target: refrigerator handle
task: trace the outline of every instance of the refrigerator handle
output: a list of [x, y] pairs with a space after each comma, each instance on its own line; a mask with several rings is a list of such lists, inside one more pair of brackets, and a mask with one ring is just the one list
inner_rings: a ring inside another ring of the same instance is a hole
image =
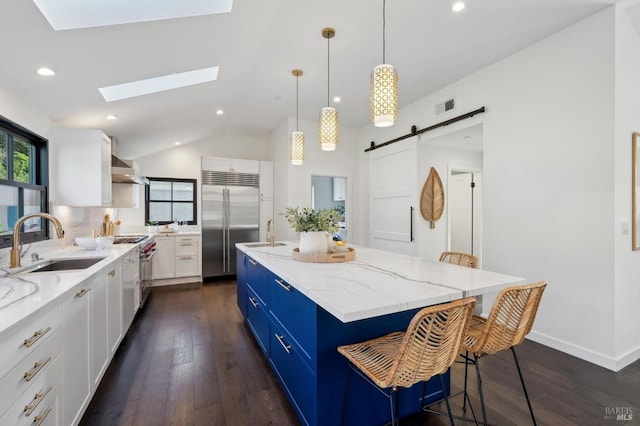
[[222, 268], [223, 272], [227, 272], [227, 250], [226, 252], [227, 240], [226, 232], [227, 224], [227, 212], [226, 208], [227, 202], [227, 190], [226, 188], [222, 190], [222, 241]]
[[231, 241], [230, 234], [230, 221], [231, 223], [230, 217], [231, 213], [230, 208], [230, 193], [229, 188], [225, 189], [226, 193], [226, 199], [225, 206], [226, 214], [225, 212], [226, 218], [226, 229], [225, 227], [226, 234], [226, 243], [225, 247], [226, 251], [226, 259], [225, 272], [229, 272], [231, 270], [230, 261], [231, 256], [230, 255], [230, 245]]

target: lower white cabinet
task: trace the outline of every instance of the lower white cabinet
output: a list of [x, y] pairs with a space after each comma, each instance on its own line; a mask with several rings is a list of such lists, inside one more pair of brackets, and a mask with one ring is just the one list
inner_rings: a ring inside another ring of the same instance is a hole
[[89, 281], [78, 287], [63, 300], [63, 325], [64, 337], [63, 342], [64, 364], [64, 406], [64, 425], [73, 425], [78, 423], [90, 399], [92, 392], [91, 387], [90, 360], [91, 324], [91, 303], [89, 294], [92, 290]]
[[160, 285], [172, 284], [188, 282], [186, 278], [201, 277], [200, 250], [201, 235], [195, 234], [181, 234], [176, 234], [164, 236], [156, 236], [156, 242], [158, 250], [153, 259], [153, 270], [152, 274], [154, 280], [164, 280]]
[[152, 277], [154, 280], [158, 279], [175, 278], [175, 268], [174, 261], [175, 255], [174, 236], [156, 236], [155, 239], [157, 250], [158, 250], [152, 259]]
[[123, 334], [123, 288], [122, 271], [123, 262], [118, 260], [107, 268], [107, 308], [108, 312], [107, 319], [107, 345], [109, 349], [109, 358], [113, 357], [121, 341]]
[[91, 347], [90, 345], [91, 359], [91, 374], [92, 392], [96, 388], [106, 369], [109, 361], [110, 349], [108, 342], [108, 326], [109, 322], [108, 313], [108, 301], [107, 282], [105, 272], [101, 272], [88, 279], [92, 288], [90, 295], [90, 301]]
[[182, 277], [199, 275], [198, 269], [199, 247], [199, 236], [175, 236], [175, 277]]

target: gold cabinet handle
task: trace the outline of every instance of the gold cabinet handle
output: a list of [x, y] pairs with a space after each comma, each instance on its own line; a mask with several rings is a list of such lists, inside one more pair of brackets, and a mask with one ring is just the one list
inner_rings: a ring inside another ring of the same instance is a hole
[[33, 367], [32, 370], [24, 373], [23, 377], [26, 381], [30, 381], [47, 363], [53, 358], [49, 355], [45, 360], [40, 362], [36, 362]]
[[276, 333], [275, 332], [275, 336], [281, 345], [289, 355], [290, 353], [291, 345], [286, 345], [284, 342], [284, 336], [279, 335]]
[[251, 304], [252, 304], [254, 308], [257, 308], [259, 305], [254, 298], [250, 297], [249, 296], [249, 300]]
[[40, 416], [36, 416], [33, 421], [36, 426], [40, 426], [44, 421], [51, 411], [53, 409], [50, 407]]
[[275, 279], [276, 284], [277, 283], [283, 288], [287, 291], [291, 291], [291, 285], [289, 285], [285, 283], [281, 280], [277, 279]]
[[115, 277], [115, 270], [113, 270], [108, 273], [109, 277], [113, 277], [111, 278]]
[[32, 337], [24, 340], [23, 345], [26, 347], [30, 347], [35, 343], [43, 336], [48, 332], [51, 330], [51, 326], [46, 328], [35, 331]]
[[190, 260], [194, 258], [191, 256], [187, 256], [185, 257], [181, 257], [180, 260]]
[[83, 288], [82, 290], [78, 291], [75, 295], [76, 298], [80, 298], [87, 294], [91, 289], [89, 288]]
[[181, 243], [180, 246], [192, 246], [195, 244], [191, 243]]
[[256, 265], [258, 265], [258, 263], [252, 259], [250, 258], [248, 258], [248, 261], [255, 266]]
[[26, 417], [30, 416], [37, 407], [42, 401], [52, 388], [49, 386], [44, 392], [36, 393], [33, 400], [31, 405], [26, 405], [23, 410], [23, 413], [24, 411]]

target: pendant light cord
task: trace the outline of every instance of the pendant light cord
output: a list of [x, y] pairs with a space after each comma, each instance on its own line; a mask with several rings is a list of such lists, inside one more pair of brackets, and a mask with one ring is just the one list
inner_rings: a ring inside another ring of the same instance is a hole
[[296, 131], [298, 131], [299, 130], [298, 125], [299, 125], [298, 120], [299, 113], [298, 109], [299, 99], [299, 87], [298, 83], [299, 81], [299, 77], [297, 74], [296, 79]]
[[328, 74], [327, 83], [328, 81], [327, 88], [327, 107], [331, 106], [330, 105], [329, 102], [330, 94], [329, 96], [330, 91], [329, 86], [330, 88], [330, 65], [329, 67], [330, 61], [330, 51], [329, 49], [330, 37], [327, 37], [327, 76]]
[[386, 62], [385, 60], [386, 46], [386, 0], [383, 0], [383, 32], [382, 30], [383, 36], [383, 44], [382, 42], [383, 50], [383, 64], [387, 63]]

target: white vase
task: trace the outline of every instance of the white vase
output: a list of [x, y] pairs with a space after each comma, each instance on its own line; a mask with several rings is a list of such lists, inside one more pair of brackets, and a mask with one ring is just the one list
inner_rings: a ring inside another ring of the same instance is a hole
[[311, 232], [302, 232], [300, 236], [299, 251], [301, 253], [305, 253], [309, 254], [314, 253], [327, 253], [327, 233], [324, 231], [313, 231]]

